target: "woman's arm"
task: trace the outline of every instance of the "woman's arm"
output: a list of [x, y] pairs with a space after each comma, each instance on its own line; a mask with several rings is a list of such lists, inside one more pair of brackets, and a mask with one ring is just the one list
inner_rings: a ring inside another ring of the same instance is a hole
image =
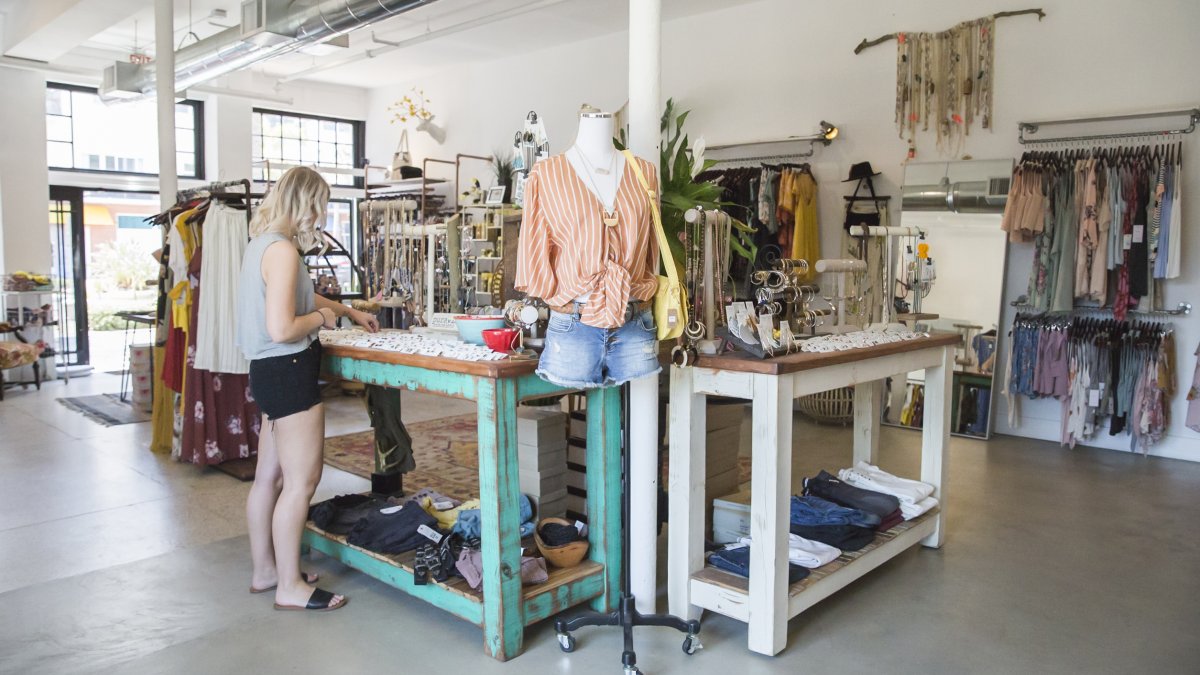
[[339, 302], [329, 299], [317, 294], [315, 297], [315, 303], [320, 308], [329, 308], [337, 317], [348, 316], [353, 321], [363, 327], [369, 332], [375, 332], [379, 330], [378, 320], [374, 315], [354, 309]]
[[300, 267], [297, 252], [289, 242], [279, 241], [268, 246], [262, 257], [262, 274], [266, 287], [266, 323], [267, 331], [272, 340], [278, 343], [291, 343], [322, 327], [334, 327], [337, 319], [333, 311], [326, 307], [302, 316], [296, 316], [295, 297], [295, 286]]

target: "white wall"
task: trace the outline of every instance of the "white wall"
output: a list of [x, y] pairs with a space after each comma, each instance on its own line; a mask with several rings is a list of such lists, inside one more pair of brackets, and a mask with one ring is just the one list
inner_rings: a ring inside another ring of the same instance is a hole
[[[1025, 0], [956, 3], [922, 0], [893, 3], [851, 0], [826, 6], [791, 0], [766, 0], [671, 22], [663, 28], [663, 92], [693, 112], [687, 129], [714, 144], [812, 133], [820, 119], [839, 125], [843, 136], [811, 161], [820, 186], [824, 253], [835, 253], [845, 186], [840, 182], [852, 162], [868, 160], [883, 173], [877, 185], [894, 196], [901, 185], [906, 147], [894, 126], [895, 46], [891, 42], [856, 55], [851, 51], [860, 40], [899, 30], [932, 31], [991, 12], [1027, 8]], [[1194, 32], [1200, 21], [1200, 4], [1190, 0], [1149, 0], [1133, 3], [1116, 0], [1044, 0], [1045, 20], [1026, 15], [997, 22], [994, 131], [973, 130], [963, 152], [981, 158], [1019, 157], [1016, 129], [1017, 121], [1194, 107], [1200, 103], [1200, 80], [1194, 72], [1200, 51]], [[625, 102], [627, 37], [622, 33], [522, 56], [462, 66], [416, 82], [400, 82], [371, 91], [368, 118], [368, 156], [377, 163], [389, 161], [400, 128], [388, 124], [387, 105], [415, 86], [424, 88], [448, 134], [445, 146], [437, 147], [424, 135], [411, 135], [416, 159], [429, 155], [452, 159], [456, 151], [485, 154], [508, 145], [527, 111], [534, 108], [546, 119], [554, 150], [563, 150], [573, 138], [576, 109], [585, 101], [610, 110]], [[1167, 286], [1167, 305], [1186, 299], [1200, 306], [1200, 230], [1188, 224], [1196, 203], [1190, 199], [1185, 213], [1184, 276]], [[1058, 404], [1044, 401], [1023, 401], [1024, 424], [1016, 429], [1006, 426], [1004, 402], [997, 407], [997, 431], [1046, 438], [1058, 437]], [[1170, 435], [1152, 452], [1200, 461], [1200, 436], [1182, 427], [1186, 401], [1176, 394]], [[1178, 376], [1182, 387], [1190, 383], [1193, 348], [1200, 339], [1200, 315], [1174, 320], [1180, 344]], [[1024, 292], [1032, 251], [1031, 245], [1012, 245], [1006, 281], [1006, 302]], [[1200, 194], [1200, 146], [1188, 136], [1184, 186], [1189, 195]], [[933, 137], [918, 139], [918, 161], [949, 159], [937, 153]], [[1096, 438], [1103, 447], [1127, 448], [1125, 436]], [[402, 51], [390, 55], [402, 69]], [[487, 182], [490, 173], [481, 169], [476, 175]], [[1013, 314], [1006, 305], [1005, 327]]]
[[50, 272], [51, 253], [47, 211], [48, 195], [45, 113], [45, 77], [39, 73], [0, 66], [0, 186], [0, 274], [21, 270], [43, 273]]

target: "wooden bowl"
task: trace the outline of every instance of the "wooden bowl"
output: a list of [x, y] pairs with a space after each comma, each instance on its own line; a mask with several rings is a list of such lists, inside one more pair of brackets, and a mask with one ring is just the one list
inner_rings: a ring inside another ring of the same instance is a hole
[[588, 551], [589, 545], [586, 539], [572, 542], [557, 546], [551, 546], [545, 543], [540, 536], [540, 530], [543, 524], [550, 523], [573, 526], [573, 522], [562, 518], [550, 517], [540, 521], [535, 529], [534, 536], [536, 544], [543, 557], [552, 565], [559, 568], [569, 568], [578, 565], [584, 558]]

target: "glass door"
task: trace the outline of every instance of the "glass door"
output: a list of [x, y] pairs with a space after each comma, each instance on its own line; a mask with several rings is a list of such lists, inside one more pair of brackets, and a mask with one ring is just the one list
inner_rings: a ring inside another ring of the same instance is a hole
[[55, 302], [55, 312], [59, 325], [56, 349], [61, 366], [86, 365], [90, 363], [86, 285], [87, 276], [83, 218], [83, 191], [79, 188], [52, 186], [50, 190], [49, 209], [49, 225], [52, 249], [52, 273], [56, 287], [60, 289]]

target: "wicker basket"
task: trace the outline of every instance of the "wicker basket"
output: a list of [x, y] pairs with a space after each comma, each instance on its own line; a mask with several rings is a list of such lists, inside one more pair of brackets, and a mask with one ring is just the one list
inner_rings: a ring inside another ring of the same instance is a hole
[[796, 400], [795, 409], [818, 423], [827, 424], [849, 424], [853, 419], [853, 405], [854, 391], [852, 386], [840, 388], [803, 396]]

